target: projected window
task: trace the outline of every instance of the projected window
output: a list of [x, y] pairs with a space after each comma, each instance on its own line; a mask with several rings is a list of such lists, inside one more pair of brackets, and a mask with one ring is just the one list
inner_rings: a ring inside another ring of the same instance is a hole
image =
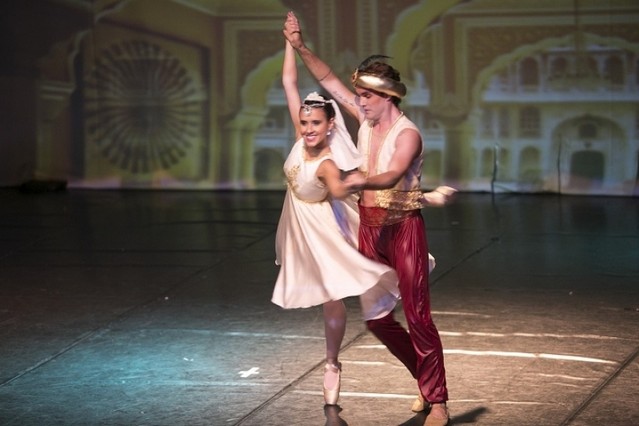
[[613, 88], [621, 88], [625, 82], [623, 64], [621, 59], [617, 56], [612, 56], [607, 58], [605, 64], [605, 78], [609, 81]]
[[287, 130], [287, 124], [290, 119], [289, 116], [288, 109], [279, 107], [273, 107], [269, 109], [267, 116], [264, 119], [261, 126], [261, 130], [268, 131], [275, 131], [279, 132]]
[[535, 137], [539, 137], [540, 133], [540, 114], [538, 109], [534, 107], [525, 107], [520, 110], [519, 117], [519, 130], [520, 136], [525, 137], [531, 138]]
[[522, 182], [531, 183], [539, 181], [541, 178], [541, 172], [540, 168], [541, 160], [541, 155], [540, 150], [536, 147], [525, 147], [520, 154], [520, 163], [519, 167], [520, 179]]
[[533, 90], [537, 88], [539, 84], [539, 69], [538, 62], [533, 58], [527, 58], [520, 62], [519, 76], [521, 87], [527, 90]]
[[493, 124], [493, 110], [489, 108], [482, 108], [481, 127], [481, 137], [494, 137]]
[[551, 72], [550, 74], [551, 78], [559, 78], [563, 77], [567, 75], [568, 69], [568, 63], [565, 57], [557, 57], [552, 60], [551, 65]]
[[480, 166], [479, 173], [480, 177], [487, 178], [492, 176], [495, 169], [495, 161], [496, 163], [495, 153], [494, 149], [490, 148], [484, 148], [481, 152]]
[[505, 138], [510, 136], [510, 117], [508, 109], [502, 107], [499, 111], [499, 137]]

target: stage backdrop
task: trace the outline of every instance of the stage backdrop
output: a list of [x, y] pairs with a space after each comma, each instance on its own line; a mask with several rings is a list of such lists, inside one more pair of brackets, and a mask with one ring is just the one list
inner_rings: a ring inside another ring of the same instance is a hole
[[[0, 186], [11, 186], [33, 181], [60, 182], [74, 188], [225, 189], [284, 189], [282, 166], [294, 138], [280, 82], [284, 41], [281, 30], [286, 12], [293, 9], [300, 18], [306, 40], [346, 83], [359, 61], [372, 54], [385, 54], [400, 72], [409, 94], [400, 106], [422, 131], [425, 149], [423, 188], [446, 184], [468, 191], [541, 192], [637, 196], [639, 189], [639, 3], [634, 0], [473, 0], [396, 0], [374, 1], [312, 0], [65, 0], [5, 0], [0, 8], [3, 52], [0, 82], [5, 98], [0, 115]], [[321, 89], [300, 64], [302, 94]]]

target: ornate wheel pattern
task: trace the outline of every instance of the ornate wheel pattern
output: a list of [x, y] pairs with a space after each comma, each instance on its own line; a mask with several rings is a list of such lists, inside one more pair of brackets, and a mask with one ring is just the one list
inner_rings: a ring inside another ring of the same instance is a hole
[[160, 169], [167, 169], [179, 163], [193, 146], [201, 128], [203, 95], [179, 60], [157, 45], [142, 41], [131, 40], [114, 44], [98, 53], [94, 69], [86, 80], [85, 97], [86, 130], [89, 140], [97, 145], [102, 155], [117, 168], [134, 173], [147, 173]]

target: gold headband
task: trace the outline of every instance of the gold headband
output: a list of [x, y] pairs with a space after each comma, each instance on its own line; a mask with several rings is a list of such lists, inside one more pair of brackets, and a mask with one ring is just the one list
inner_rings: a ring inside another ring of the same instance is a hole
[[361, 73], [357, 69], [352, 76], [352, 83], [354, 87], [359, 87], [376, 91], [400, 98], [404, 97], [406, 94], [406, 88], [404, 84], [398, 81], [388, 78], [366, 73]]

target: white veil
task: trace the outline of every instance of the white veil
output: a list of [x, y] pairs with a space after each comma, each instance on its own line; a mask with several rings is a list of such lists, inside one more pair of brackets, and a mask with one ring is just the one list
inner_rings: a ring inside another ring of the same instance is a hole
[[[333, 159], [338, 168], [343, 171], [350, 171], [358, 168], [362, 163], [362, 156], [357, 149], [346, 127], [343, 116], [339, 107], [334, 100], [329, 100], [335, 111], [334, 127], [329, 136], [329, 143]], [[357, 218], [356, 201], [350, 200], [352, 205], [349, 205], [348, 200], [328, 199], [341, 234], [346, 240], [350, 244], [357, 248], [357, 219], [349, 219], [349, 216]]]
[[329, 138], [329, 143], [334, 160], [338, 168], [344, 171], [349, 171], [358, 168], [362, 163], [362, 156], [358, 151], [346, 127], [345, 122], [340, 109], [336, 102], [332, 99], [327, 101], [332, 105], [335, 111], [334, 127]]

